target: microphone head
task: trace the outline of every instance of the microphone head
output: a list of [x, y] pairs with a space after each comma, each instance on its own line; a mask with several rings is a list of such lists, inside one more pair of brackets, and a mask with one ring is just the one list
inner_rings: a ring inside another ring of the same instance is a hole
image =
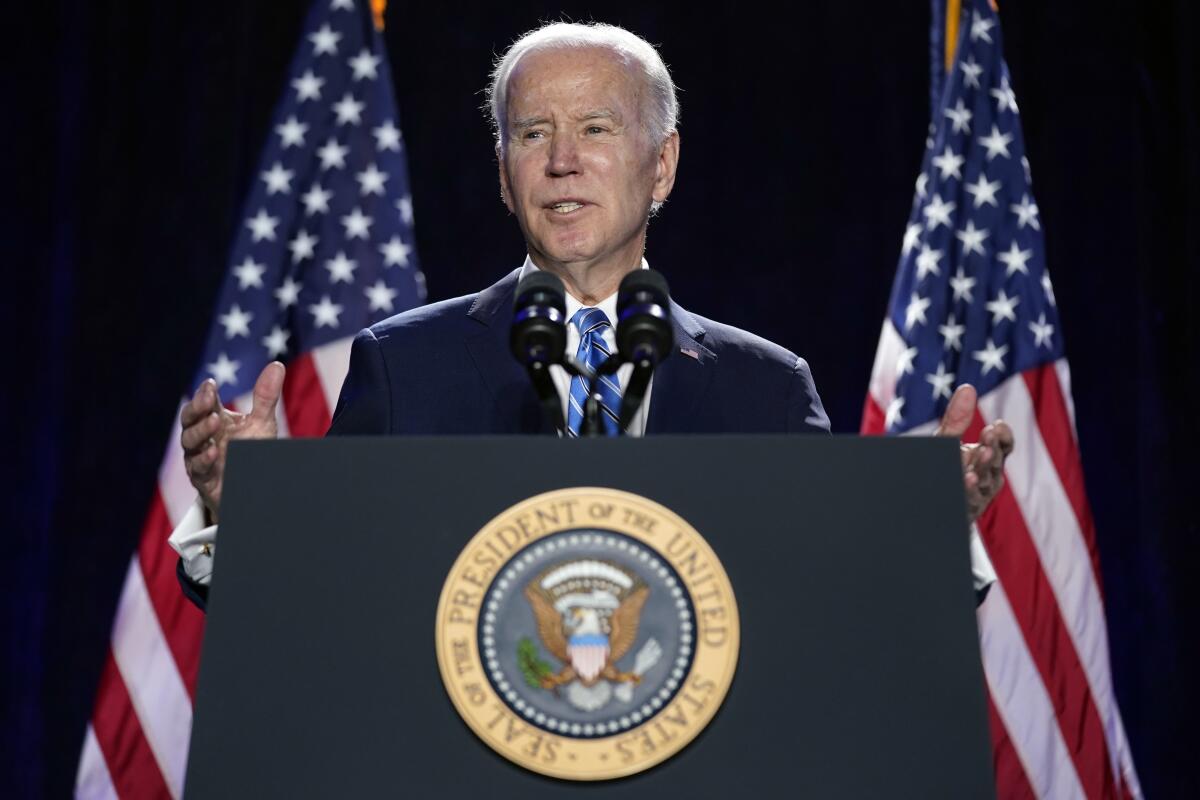
[[670, 302], [667, 282], [661, 274], [651, 269], [636, 269], [623, 278], [618, 291], [617, 312], [618, 319], [616, 337], [619, 351], [625, 359], [636, 363], [647, 362], [653, 367], [669, 354], [673, 345], [673, 333], [670, 321]]
[[510, 336], [510, 347], [516, 359], [528, 368], [543, 367], [562, 361], [566, 345], [565, 292], [561, 279], [547, 271], [536, 271], [525, 276], [518, 285], [514, 303], [514, 315]]

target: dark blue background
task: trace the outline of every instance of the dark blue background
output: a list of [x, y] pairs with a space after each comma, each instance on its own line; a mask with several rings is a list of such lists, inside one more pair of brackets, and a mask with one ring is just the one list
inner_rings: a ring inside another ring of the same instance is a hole
[[[4, 577], [3, 788], [6, 796], [68, 795], [117, 597], [150, 495], [173, 413], [196, 365], [239, 213], [303, 17], [306, 2], [108, 2], [37, 3], [5, 13], [0, 94], [0, 307], [5, 328], [3, 418], [10, 435], [4, 464]], [[522, 31], [561, 13], [623, 24], [659, 44], [682, 90], [682, 162], [672, 200], [650, 228], [648, 257], [687, 308], [765, 335], [808, 357], [836, 431], [855, 431], [923, 146], [928, 109], [928, 6], [924, 3], [814, 1], [785, 9], [729, 2], [710, 11], [641, 4], [405, 4], [392, 0], [387, 38], [408, 149], [420, 256], [433, 300], [474, 291], [521, 263], [523, 242], [500, 202], [490, 135], [480, 108], [491, 57]], [[1001, 8], [1004, 32], [1070, 357], [1088, 490], [1097, 520], [1116, 685], [1143, 785], [1151, 797], [1196, 797], [1200, 602], [1192, 586], [1197, 427], [1200, 171], [1195, 9], [1189, 2], [1065, 4], [1009, 0]]]

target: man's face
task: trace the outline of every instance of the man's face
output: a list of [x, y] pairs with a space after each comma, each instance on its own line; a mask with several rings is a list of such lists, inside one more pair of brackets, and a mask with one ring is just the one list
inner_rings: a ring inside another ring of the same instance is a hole
[[541, 267], [554, 264], [614, 268], [627, 272], [640, 263], [650, 202], [665, 200], [673, 184], [678, 151], [678, 137], [673, 133], [661, 147], [655, 147], [644, 129], [643, 105], [645, 82], [607, 48], [537, 51], [522, 58], [508, 83], [506, 140], [499, 173], [506, 205], [518, 218], [532, 257]]

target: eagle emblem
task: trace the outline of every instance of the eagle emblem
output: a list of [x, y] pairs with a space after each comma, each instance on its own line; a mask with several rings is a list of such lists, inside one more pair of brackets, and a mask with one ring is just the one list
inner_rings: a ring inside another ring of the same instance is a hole
[[[633, 670], [623, 671], [616, 665], [633, 647], [637, 640], [640, 617], [651, 589], [637, 575], [609, 561], [586, 559], [557, 564], [544, 571], [527, 584], [524, 593], [532, 609], [539, 637], [544, 648], [563, 665], [557, 672], [534, 657], [524, 672], [544, 689], [557, 691], [560, 686], [568, 687], [567, 698], [574, 706], [587, 707], [607, 702], [610, 685], [637, 685], [648, 665], [642, 657]], [[589, 691], [602, 686], [602, 692]], [[630, 694], [628, 689], [617, 696]]]

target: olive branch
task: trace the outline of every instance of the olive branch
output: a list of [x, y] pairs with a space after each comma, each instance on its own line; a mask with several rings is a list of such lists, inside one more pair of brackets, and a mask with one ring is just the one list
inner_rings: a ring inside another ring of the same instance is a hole
[[538, 648], [530, 638], [524, 637], [518, 641], [517, 650], [517, 663], [526, 683], [533, 688], [543, 688], [542, 680], [553, 674], [551, 665], [540, 658]]

